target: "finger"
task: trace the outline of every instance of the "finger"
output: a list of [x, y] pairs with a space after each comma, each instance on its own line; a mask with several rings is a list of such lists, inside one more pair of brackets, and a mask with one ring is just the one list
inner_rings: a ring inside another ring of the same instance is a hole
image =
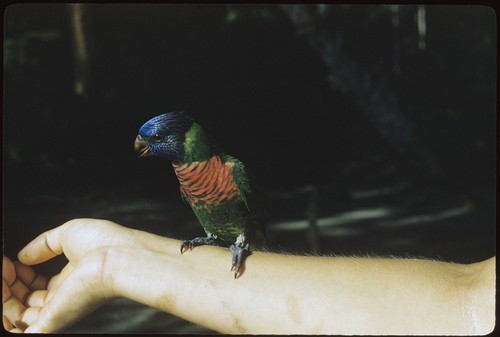
[[3, 325], [4, 329], [8, 331], [13, 329], [14, 328], [12, 324], [7, 318], [4, 314], [3, 317]]
[[23, 333], [23, 330], [22, 330], [18, 328], [14, 328], [10, 330], [9, 331], [9, 332], [14, 333]]
[[9, 322], [7, 318], [4, 315], [3, 317], [3, 326], [5, 330], [10, 332], [13, 333], [21, 333], [23, 332], [21, 329], [17, 328], [14, 327], [11, 322]]
[[22, 318], [22, 321], [29, 326], [30, 326], [37, 322], [38, 321], [41, 309], [41, 307], [30, 307], [25, 310], [25, 311]]
[[23, 304], [28, 295], [31, 291], [30, 290], [21, 280], [17, 279], [9, 288], [12, 295], [14, 297], [20, 301]]
[[43, 276], [38, 274], [35, 278], [30, 286], [29, 286], [31, 290], [41, 290], [46, 289], [47, 285], [47, 278]]
[[54, 257], [63, 253], [63, 250], [60, 239], [62, 234], [67, 227], [67, 223], [41, 234], [25, 246], [18, 254], [18, 258], [23, 264], [32, 265], [44, 262]]
[[5, 256], [3, 256], [2, 273], [3, 278], [9, 286], [11, 284], [16, 280], [16, 275], [14, 265], [12, 261], [8, 258]]
[[60, 285], [64, 284], [64, 282], [67, 278], [69, 274], [70, 275], [73, 268], [71, 264], [67, 264], [59, 274], [51, 278], [47, 287], [48, 292], [45, 300], [46, 302], [50, 301], [53, 296], [58, 293]]
[[17, 261], [14, 264], [17, 276], [26, 286], [32, 290], [39, 290], [44, 289], [47, 285], [47, 279], [41, 275], [36, 274], [36, 272], [31, 268]]
[[72, 265], [68, 263], [61, 271], [60, 273], [52, 277], [49, 281], [47, 285], [47, 290], [51, 290], [55, 288], [65, 280], [67, 276], [73, 269]]
[[2, 283], [2, 303], [5, 303], [12, 295], [12, 294], [6, 281], [3, 278]]
[[49, 291], [43, 290], [39, 290], [35, 291], [29, 295], [28, 296], [25, 302], [25, 304], [29, 307], [41, 307], [45, 304], [47, 300], [46, 299], [48, 292]]
[[45, 296], [45, 303], [49, 302], [51, 299], [58, 291], [59, 286], [64, 283], [64, 282], [73, 269], [73, 267], [68, 263], [59, 274], [52, 277], [48, 283], [47, 288], [47, 293]]
[[23, 329], [27, 326], [22, 321], [22, 316], [26, 308], [23, 303], [19, 301], [15, 296], [11, 296], [7, 301], [3, 303], [3, 314], [8, 321], [14, 326]]
[[[38, 318], [25, 332], [47, 333], [56, 332], [72, 324], [91, 312], [104, 303], [106, 299], [102, 298], [100, 299], [89, 293], [89, 289], [94, 289], [90, 284], [89, 287], [82, 287], [82, 281], [88, 272], [85, 268], [76, 270], [68, 275], [66, 282], [61, 283], [58, 288], [49, 292], [45, 301], [45, 305], [41, 309], [39, 313]], [[52, 296], [49, 300], [50, 294]]]

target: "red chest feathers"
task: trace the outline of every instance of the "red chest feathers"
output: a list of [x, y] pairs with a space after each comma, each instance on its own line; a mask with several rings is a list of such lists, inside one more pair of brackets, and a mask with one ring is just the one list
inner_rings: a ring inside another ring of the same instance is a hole
[[180, 184], [181, 191], [185, 196], [193, 205], [200, 204], [199, 206], [219, 205], [222, 202], [231, 200], [239, 195], [239, 191], [234, 179], [232, 172], [233, 163], [222, 163], [221, 159], [217, 154], [206, 161], [180, 165], [173, 165]]

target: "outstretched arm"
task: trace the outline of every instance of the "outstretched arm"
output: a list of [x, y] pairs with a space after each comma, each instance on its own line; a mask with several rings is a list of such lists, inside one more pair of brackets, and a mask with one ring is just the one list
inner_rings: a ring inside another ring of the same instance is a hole
[[[243, 275], [235, 280], [226, 263], [230, 252], [226, 249], [209, 246], [198, 247], [189, 254], [181, 255], [179, 251], [180, 241], [126, 228], [104, 220], [76, 219], [41, 235], [19, 253], [19, 260], [26, 265], [41, 263], [62, 252], [68, 257], [69, 263], [59, 275], [50, 280], [47, 290], [26, 290], [28, 295], [13, 292], [14, 298], [23, 295], [27, 309], [18, 309], [18, 321], [27, 326], [26, 332], [48, 332], [57, 331], [73, 323], [110, 298], [125, 297], [170, 313], [211, 329], [225, 333], [257, 333], [396, 334], [482, 334], [490, 332], [494, 326], [495, 258], [469, 265], [410, 259], [348, 258], [300, 256], [255, 252], [247, 258]], [[15, 321], [14, 300], [4, 303], [4, 314], [9, 312], [10, 322]]]

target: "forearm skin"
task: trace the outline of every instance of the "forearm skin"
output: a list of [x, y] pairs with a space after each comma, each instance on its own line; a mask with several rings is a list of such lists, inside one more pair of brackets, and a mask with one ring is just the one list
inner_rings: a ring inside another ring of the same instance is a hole
[[[227, 249], [209, 246], [198, 247], [181, 255], [179, 249], [181, 242], [135, 230], [137, 249], [126, 247], [108, 252], [111, 280], [116, 294], [162, 310], [222, 333], [279, 334], [477, 334], [490, 332], [494, 325], [494, 261], [488, 265], [487, 272], [475, 265], [466, 265], [414, 259], [399, 259], [312, 257], [256, 252], [248, 257], [241, 277], [234, 279], [229, 264], [231, 254]], [[490, 280], [493, 276], [493, 283], [484, 283], [479, 273]], [[490, 296], [493, 300], [492, 305], [483, 301]]]

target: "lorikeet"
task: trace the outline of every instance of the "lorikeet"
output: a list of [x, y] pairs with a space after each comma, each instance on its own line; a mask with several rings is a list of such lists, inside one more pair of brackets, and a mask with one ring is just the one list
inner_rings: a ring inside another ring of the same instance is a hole
[[220, 151], [198, 123], [183, 112], [169, 112], [155, 117], [146, 122], [140, 129], [134, 144], [135, 151], [140, 157], [153, 156], [167, 159], [171, 162], [180, 183], [180, 192], [183, 199], [192, 209], [205, 231], [207, 236], [184, 241], [180, 247], [181, 253], [196, 246], [216, 243], [221, 241], [229, 244], [233, 255], [231, 270], [235, 271], [234, 278], [238, 277], [243, 260], [250, 253], [249, 244], [258, 248], [265, 245], [263, 210], [260, 198], [254, 184], [243, 163], [236, 158]]

